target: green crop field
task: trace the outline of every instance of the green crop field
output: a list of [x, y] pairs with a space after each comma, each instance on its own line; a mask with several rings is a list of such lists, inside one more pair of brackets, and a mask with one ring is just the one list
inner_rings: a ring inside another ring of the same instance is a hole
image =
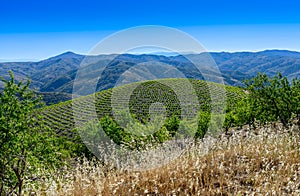
[[[180, 95], [182, 100], [178, 96], [178, 92], [174, 92], [170, 86], [174, 87], [180, 91], [180, 89], [188, 89], [192, 86], [197, 97], [199, 104], [201, 110], [210, 110], [212, 107], [212, 96], [220, 96], [224, 98], [227, 106], [234, 104], [236, 100], [243, 95], [243, 91], [239, 87], [226, 86], [219, 84], [206, 82], [199, 80], [189, 80], [189, 82], [185, 79], [162, 79], [158, 80], [140, 82], [117, 87], [86, 96], [81, 97], [76, 99], [45, 107], [40, 110], [39, 113], [47, 126], [59, 134], [68, 135], [69, 131], [74, 130], [75, 124], [73, 110], [80, 110], [80, 117], [77, 116], [77, 124], [82, 125], [93, 119], [97, 118], [100, 119], [107, 115], [112, 116], [113, 111], [112, 106], [113, 95], [117, 95], [118, 103], [122, 105], [122, 100], [125, 104], [127, 103], [131, 114], [134, 114], [141, 122], [146, 121], [149, 117], [149, 108], [152, 103], [159, 102], [165, 106], [167, 116], [171, 116], [173, 114], [180, 114], [183, 109], [188, 107], [192, 108], [194, 107], [193, 102], [190, 101], [191, 94]], [[132, 91], [130, 97], [122, 99], [121, 95], [131, 90]], [[215, 100], [214, 105], [223, 104], [221, 101]]]

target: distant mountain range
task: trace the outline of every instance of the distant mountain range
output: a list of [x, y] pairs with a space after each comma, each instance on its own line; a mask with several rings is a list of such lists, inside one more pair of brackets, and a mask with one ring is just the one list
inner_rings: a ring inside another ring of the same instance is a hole
[[[149, 54], [134, 55], [134, 54], [87, 56], [76, 54], [72, 52], [67, 52], [38, 62], [12, 62], [0, 63], [0, 76], [8, 77], [8, 70], [12, 70], [17, 80], [23, 80], [28, 77], [32, 80], [31, 88], [47, 94], [48, 98], [54, 92], [56, 97], [61, 93], [65, 99], [70, 98], [69, 94], [72, 93], [74, 79], [82, 61], [86, 58], [86, 63], [85, 68], [93, 73], [102, 73], [101, 76], [95, 74], [93, 79], [100, 78], [97, 86], [97, 90], [102, 90], [110, 88], [114, 86], [124, 72], [126, 76], [126, 81], [133, 82], [145, 79], [154, 79], [153, 74], [162, 78], [176, 76], [175, 71], [164, 65], [171, 65], [189, 78], [204, 79], [217, 74], [211, 67], [206, 65], [207, 53], [179, 55], [175, 56], [171, 55]], [[255, 75], [259, 72], [263, 72], [270, 76], [275, 75], [278, 71], [290, 79], [297, 77], [300, 78], [300, 52], [296, 52], [284, 50], [267, 50], [259, 52], [236, 52], [232, 53], [226, 52], [214, 52], [210, 54], [218, 66], [224, 80], [226, 84], [238, 86], [242, 84], [242, 80], [246, 79]], [[192, 59], [195, 62], [201, 64], [201, 74], [196, 68], [188, 59]], [[158, 68], [154, 74], [153, 65]], [[138, 65], [140, 70], [133, 69]], [[143, 78], [138, 78], [137, 74]], [[51, 102], [58, 102], [54, 100]]]

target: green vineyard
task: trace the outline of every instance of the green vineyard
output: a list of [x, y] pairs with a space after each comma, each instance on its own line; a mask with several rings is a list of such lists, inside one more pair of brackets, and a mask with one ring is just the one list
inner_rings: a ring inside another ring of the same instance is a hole
[[[199, 110], [209, 111], [224, 107], [225, 102], [225, 108], [231, 106], [243, 95], [243, 91], [239, 87], [226, 86], [214, 83], [211, 83], [199, 80], [175, 79], [159, 79], [161, 80], [148, 81], [124, 85], [83, 97], [42, 108], [39, 112], [40, 116], [47, 126], [60, 135], [67, 135], [77, 126], [83, 125], [93, 119], [100, 119], [108, 115], [113, 116], [115, 110], [129, 110], [131, 115], [135, 116], [135, 118], [142, 122], [148, 121], [150, 116], [149, 109], [153, 103], [161, 103], [165, 108], [166, 116], [169, 117], [175, 115], [187, 117], [196, 115]], [[74, 116], [76, 116], [76, 124]]]

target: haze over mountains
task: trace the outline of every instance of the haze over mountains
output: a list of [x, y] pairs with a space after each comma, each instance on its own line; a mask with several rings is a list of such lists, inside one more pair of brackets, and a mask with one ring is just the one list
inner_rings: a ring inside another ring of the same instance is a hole
[[[166, 64], [172, 66], [189, 78], [201, 79], [216, 75], [215, 71], [206, 65], [206, 58], [207, 54], [188, 54], [184, 56], [177, 56], [146, 54], [136, 55], [132, 54], [110, 55], [88, 56], [86, 67], [90, 73], [102, 73], [98, 82], [97, 90], [103, 90], [113, 87], [122, 74], [126, 72], [127, 81], [133, 82], [137, 81], [137, 73], [144, 78], [138, 78], [140, 80], [153, 79], [153, 74], [162, 77], [172, 77], [172, 74], [176, 75], [173, 69], [166, 68]], [[259, 72], [263, 72], [271, 76], [276, 74], [277, 70], [290, 79], [300, 77], [300, 52], [296, 52], [284, 50], [267, 50], [260, 52], [237, 52], [233, 53], [223, 52], [214, 52], [210, 54], [218, 65], [223, 77], [225, 83], [229, 85], [242, 85], [242, 80], [253, 76]], [[17, 80], [23, 80], [29, 77], [32, 82], [31, 87], [43, 93], [60, 93], [64, 95], [66, 100], [71, 97], [67, 95], [72, 93], [74, 80], [78, 69], [85, 56], [71, 52], [67, 52], [38, 62], [12, 62], [0, 63], [0, 76], [8, 77], [8, 70], [12, 70]], [[200, 73], [186, 57], [201, 64], [201, 73]], [[139, 73], [134, 71], [134, 67], [139, 66]], [[159, 71], [154, 73], [153, 64]], [[91, 77], [99, 78], [98, 74]]]

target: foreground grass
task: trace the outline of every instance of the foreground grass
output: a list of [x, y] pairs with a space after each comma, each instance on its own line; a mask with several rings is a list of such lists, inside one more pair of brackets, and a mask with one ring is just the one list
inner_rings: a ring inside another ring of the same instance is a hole
[[232, 132], [231, 135], [223, 135], [219, 138], [214, 140], [209, 138], [192, 147], [183, 155], [171, 163], [156, 169], [144, 171], [137, 171], [115, 170], [107, 166], [103, 166], [95, 162], [84, 161], [76, 164], [73, 169], [68, 169], [56, 171], [54, 175], [47, 175], [47, 170], [41, 171], [42, 178], [38, 181], [28, 184], [26, 194], [47, 195], [247, 195], [253, 193], [257, 193], [265, 195], [300, 195], [300, 135], [299, 128], [294, 127], [287, 129], [276, 127], [267, 126], [254, 130], [249, 130], [246, 128]]

